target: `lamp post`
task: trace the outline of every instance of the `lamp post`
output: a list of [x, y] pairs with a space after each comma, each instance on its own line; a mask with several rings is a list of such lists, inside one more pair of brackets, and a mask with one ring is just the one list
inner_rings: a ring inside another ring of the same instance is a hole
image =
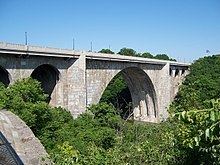
[[28, 45], [27, 32], [25, 32], [25, 45]]

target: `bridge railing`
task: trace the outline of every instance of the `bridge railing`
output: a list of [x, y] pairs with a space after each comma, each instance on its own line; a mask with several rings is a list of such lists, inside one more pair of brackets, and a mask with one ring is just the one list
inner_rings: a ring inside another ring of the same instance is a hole
[[86, 58], [89, 59], [105, 60], [112, 61], [124, 61], [128, 62], [145, 63], [160, 64], [164, 65], [168, 63], [171, 65], [178, 66], [188, 66], [191, 64], [172, 61], [162, 60], [147, 58], [130, 56], [126, 56], [117, 54], [108, 54], [92, 52], [84, 51], [80, 51], [68, 49], [56, 48], [49, 47], [35, 46], [26, 45], [18, 44], [14, 44], [2, 42], [0, 42], [0, 50], [4, 50], [4, 52], [9, 52], [11, 51], [15, 53], [17, 52], [22, 54], [37, 55], [46, 56], [65, 57], [70, 57], [77, 58], [81, 55], [85, 55]]

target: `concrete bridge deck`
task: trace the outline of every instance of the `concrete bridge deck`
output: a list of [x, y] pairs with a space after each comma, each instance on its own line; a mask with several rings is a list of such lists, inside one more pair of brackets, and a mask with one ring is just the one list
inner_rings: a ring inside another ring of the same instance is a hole
[[173, 61], [161, 60], [140, 57], [126, 56], [118, 54], [109, 54], [92, 52], [84, 51], [80, 51], [68, 49], [55, 48], [49, 47], [33, 46], [29, 45], [15, 44], [10, 43], [0, 42], [0, 53], [14, 54], [23, 55], [38, 56], [42, 56], [68, 58], [78, 58], [82, 55], [85, 55], [87, 60], [88, 59], [104, 60], [111, 61], [117, 61], [124, 62], [122, 61], [137, 63], [159, 64], [165, 64], [168, 62], [173, 66], [188, 66], [191, 64], [187, 63], [177, 62]]

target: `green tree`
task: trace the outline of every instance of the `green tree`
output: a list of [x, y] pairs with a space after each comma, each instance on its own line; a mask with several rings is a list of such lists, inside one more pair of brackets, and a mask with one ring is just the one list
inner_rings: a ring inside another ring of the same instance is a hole
[[26, 122], [28, 126], [32, 129], [34, 133], [41, 141], [55, 164], [130, 164], [168, 164], [170, 161], [175, 162], [174, 156], [176, 156], [176, 153], [173, 147], [173, 137], [170, 125], [165, 124], [161, 125], [126, 122], [121, 119], [116, 109], [111, 105], [105, 103], [101, 103], [97, 105], [93, 105], [84, 113], [80, 115], [77, 119], [73, 119], [69, 112], [61, 108], [51, 108], [46, 101], [46, 96], [40, 87], [40, 83], [32, 79], [23, 79], [6, 88], [4, 87], [0, 87], [0, 94], [2, 105], [16, 114]]
[[105, 102], [114, 106], [120, 114], [120, 115], [123, 119], [127, 119], [132, 112], [132, 101], [130, 92], [128, 87], [122, 75], [120, 73], [117, 75], [112, 79], [107, 87], [103, 93], [101, 98], [100, 101], [101, 102]]
[[142, 52], [141, 57], [148, 58], [154, 58], [154, 57], [151, 53], [147, 52], [144, 53], [143, 54]]
[[121, 50], [117, 53], [121, 55], [132, 56], [136, 56], [136, 51], [130, 48], [124, 48], [120, 49]]
[[216, 100], [212, 100], [210, 101], [211, 107], [207, 109], [196, 109], [194, 108], [190, 110], [177, 113], [175, 115], [179, 120], [180, 121], [179, 128], [178, 140], [183, 146], [191, 148], [194, 152], [195, 157], [194, 158], [197, 162], [199, 164], [219, 164], [220, 160], [220, 99]]
[[90, 111], [94, 114], [94, 119], [99, 122], [99, 125], [102, 126], [107, 126], [116, 129], [118, 129], [120, 126], [121, 119], [117, 111], [114, 107], [115, 106], [110, 105], [106, 103], [100, 103], [96, 105], [93, 105], [87, 109]]
[[191, 108], [201, 109], [205, 108], [209, 108], [210, 104], [206, 104], [206, 100], [216, 99], [220, 98], [220, 56], [213, 55], [215, 56], [212, 56], [201, 58], [196, 61], [190, 67], [190, 74], [187, 75], [185, 80], [178, 93], [172, 106], [176, 111], [177, 112], [181, 111], [188, 110]]
[[109, 49], [103, 49], [99, 51], [99, 53], [112, 54], [114, 54], [114, 52]]
[[165, 54], [158, 54], [153, 58], [157, 59], [166, 60], [170, 60], [169, 56]]
[[220, 137], [219, 139], [220, 131], [219, 125], [220, 121], [220, 116], [219, 112], [220, 108], [220, 94], [220, 56], [214, 55], [216, 56], [212, 56], [201, 58], [193, 63], [190, 67], [190, 74], [187, 75], [186, 78], [169, 110], [171, 114], [175, 114], [172, 119], [174, 124], [178, 126], [176, 133], [175, 145], [183, 150], [187, 151], [187, 153], [191, 153], [193, 157], [189, 155], [186, 157], [185, 161], [192, 164], [219, 164], [220, 160]]
[[168, 56], [169, 55], [163, 54], [156, 54], [158, 55], [154, 56], [155, 59], [166, 60], [172, 61], [176, 61], [176, 59], [173, 59]]
[[4, 108], [5, 107], [5, 103], [7, 99], [7, 97], [5, 93], [5, 88], [4, 84], [0, 82], [0, 110]]

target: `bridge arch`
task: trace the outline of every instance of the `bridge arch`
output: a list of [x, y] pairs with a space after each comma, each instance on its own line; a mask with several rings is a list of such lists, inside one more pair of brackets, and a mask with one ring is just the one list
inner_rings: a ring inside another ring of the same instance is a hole
[[10, 83], [10, 75], [8, 71], [4, 68], [1, 66], [0, 67], [0, 82], [4, 84], [6, 86], [8, 86]]
[[[154, 85], [153, 84], [150, 78], [145, 71], [137, 67], [128, 67], [122, 70], [117, 74], [115, 75], [121, 74], [123, 77], [129, 89], [131, 95], [133, 110], [133, 116], [135, 120], [138, 120], [150, 122], [157, 122], [158, 116], [158, 107], [157, 98]], [[103, 90], [102, 95], [104, 91], [105, 90]]]
[[55, 67], [49, 64], [43, 64], [34, 69], [34, 70], [31, 75], [32, 78], [38, 80], [40, 82], [43, 89], [45, 93], [49, 95], [49, 101], [51, 100], [51, 96], [54, 90], [54, 89], [60, 78], [60, 74], [59, 70]]

